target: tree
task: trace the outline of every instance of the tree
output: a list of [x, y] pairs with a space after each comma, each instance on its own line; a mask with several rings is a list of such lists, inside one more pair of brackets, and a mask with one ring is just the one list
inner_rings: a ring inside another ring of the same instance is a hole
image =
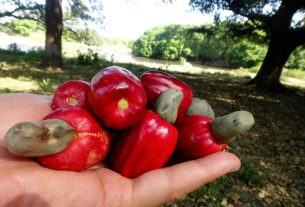
[[[44, 56], [42, 63], [42, 66], [46, 67], [50, 66], [56, 68], [63, 68], [62, 55], [62, 34], [65, 22], [65, 28], [67, 29], [74, 30], [69, 26], [77, 24], [86, 27], [88, 21], [102, 22], [103, 16], [95, 13], [102, 11], [102, 4], [97, 0], [87, 0], [86, 4], [81, 0], [68, 0], [66, 6], [62, 6], [62, 0], [46, 0], [44, 5], [34, 0], [26, 0], [22, 1], [18, 0], [0, 0], [1, 7], [0, 10], [0, 17], [10, 17], [20, 19], [34, 20], [44, 25], [46, 34]], [[63, 8], [65, 12], [63, 16]]]
[[[257, 86], [280, 91], [285, 90], [284, 86], [280, 82], [280, 78], [283, 68], [291, 53], [299, 46], [305, 44], [305, 25], [304, 21], [305, 15], [305, 0], [211, 0], [207, 1], [203, 0], [190, 0], [190, 4], [201, 11], [207, 13], [214, 13], [215, 17], [219, 17], [221, 10], [230, 10], [235, 14], [231, 19], [235, 21], [238, 19], [255, 26], [256, 29], [261, 29], [267, 34], [268, 44], [268, 49], [260, 69], [256, 76], [249, 83]], [[296, 13], [300, 18], [296, 23], [293, 18]]]
[[63, 64], [62, 59], [62, 41], [61, 43], [63, 29], [62, 6], [62, 1], [60, 0], [46, 0], [45, 13], [45, 26], [46, 30], [45, 49], [42, 65], [46, 67], [49, 66], [56, 68], [62, 68]]
[[182, 58], [185, 58], [191, 55], [192, 51], [189, 47], [190, 43], [194, 43], [188, 41], [187, 34], [190, 27], [186, 25], [169, 25], [163, 26], [153, 28], [147, 31], [138, 39], [133, 43], [132, 47], [132, 51], [133, 55], [145, 57], [162, 59], [167, 60], [178, 60]]

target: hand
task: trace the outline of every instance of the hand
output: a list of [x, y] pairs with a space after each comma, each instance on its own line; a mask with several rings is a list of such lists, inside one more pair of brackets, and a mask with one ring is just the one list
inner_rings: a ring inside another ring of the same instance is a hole
[[106, 168], [100, 168], [92, 169], [82, 172], [56, 171], [42, 167], [31, 159], [18, 157], [10, 154], [6, 148], [3, 139], [5, 133], [9, 127], [18, 122], [23, 121], [36, 121], [40, 119], [50, 112], [50, 98], [45, 96], [32, 95], [28, 94], [9, 94], [7, 95], [0, 95], [0, 109], [2, 116], [0, 123], [0, 189], [1, 193], [0, 198], [0, 206], [100, 206], [111, 207], [115, 206], [130, 207], [136, 207], [157, 206], [179, 198], [209, 182], [210, 182], [225, 174], [239, 169], [240, 165], [240, 161], [235, 155], [225, 152], [220, 152], [197, 160], [186, 162], [169, 167], [152, 171], [144, 174], [134, 179], [127, 179], [112, 171]]

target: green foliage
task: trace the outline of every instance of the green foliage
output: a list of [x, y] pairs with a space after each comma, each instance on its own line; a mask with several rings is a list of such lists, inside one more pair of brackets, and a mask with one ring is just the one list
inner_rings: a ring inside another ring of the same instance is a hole
[[[92, 22], [96, 22], [100, 23], [103, 22], [104, 16], [100, 14], [103, 9], [103, 5], [101, 1], [92, 0], [88, 1], [80, 0], [71, 0], [63, 7], [65, 27], [73, 27], [77, 25], [87, 25]], [[46, 4], [51, 4], [53, 1], [40, 1], [32, 0], [14, 1], [0, 0], [1, 9], [0, 10], [0, 17], [8, 16], [9, 17], [16, 17], [19, 19], [32, 19], [38, 21], [43, 24], [45, 19], [45, 8]]]
[[0, 89], [0, 93], [14, 93], [15, 92], [14, 89], [8, 88], [2, 88], [4, 89]]
[[20, 47], [15, 43], [11, 43], [13, 44], [9, 44], [8, 47], [8, 51], [15, 53], [20, 53], [21, 52]]
[[80, 52], [77, 57], [77, 64], [83, 65], [87, 65], [96, 64], [99, 62], [99, 57], [98, 53], [93, 51], [94, 50], [89, 49], [88, 52], [84, 53]]
[[5, 61], [4, 61], [0, 61], [0, 70], [1, 70], [8, 65], [7, 64]]
[[210, 24], [203, 25], [199, 27], [184, 26], [178, 25], [170, 25], [168, 26], [155, 28], [144, 33], [139, 39], [135, 41], [132, 47], [132, 51], [134, 55], [168, 60], [179, 60], [182, 58], [189, 60], [202, 61], [206, 63], [219, 62], [231, 67], [251, 67], [256, 65], [263, 59], [264, 49], [249, 42], [244, 41], [240, 37], [239, 39], [233, 38], [229, 35], [227, 24], [223, 23], [218, 25]]
[[29, 20], [24, 19], [22, 20], [13, 20], [6, 24], [6, 25], [10, 30], [13, 34], [18, 34], [24, 36], [29, 36], [30, 34], [35, 32], [39, 30], [40, 27], [38, 26], [37, 22]]
[[40, 88], [43, 92], [52, 92], [54, 89], [53, 85], [50, 79], [48, 78], [43, 78], [42, 80], [38, 82], [38, 84]]
[[[303, 35], [298, 36], [300, 31], [305, 28], [304, 20], [305, 12], [304, 14], [305, 5], [299, 1], [261, 0], [239, 0], [241, 1], [233, 0], [212, 0], [208, 1], [202, 0], [190, 0], [190, 5], [204, 13], [213, 13], [215, 18], [219, 20], [220, 11], [227, 10], [231, 11], [233, 14], [226, 18], [230, 22], [235, 22], [228, 25], [230, 33], [240, 38], [242, 37], [246, 39], [260, 44], [264, 43], [265, 44], [275, 36], [278, 36], [278, 27], [284, 33], [292, 34], [289, 40], [285, 39], [277, 44], [293, 44], [293, 40], [291, 39], [295, 34], [298, 38], [298, 46], [299, 46], [305, 43], [305, 36]], [[286, 63], [285, 68], [297, 68], [304, 69], [305, 61], [305, 56], [304, 45], [303, 49], [297, 49]], [[234, 60], [230, 63], [235, 67], [242, 65], [240, 63], [235, 61], [239, 54], [232, 51], [230, 51], [229, 58]], [[254, 60], [246, 59], [246, 65], [254, 65], [256, 61], [254, 57]], [[240, 51], [249, 50], [240, 46], [236, 50]], [[294, 15], [299, 17], [297, 21], [295, 18], [289, 18]], [[282, 15], [280, 14], [287, 14], [291, 12], [291, 15]], [[240, 55], [241, 59], [245, 56]], [[294, 8], [294, 10], [290, 10], [290, 8]], [[254, 51], [258, 49], [255, 47]]]
[[82, 38], [82, 42], [88, 45], [101, 45], [103, 42], [103, 37], [100, 36], [97, 32], [98, 31], [92, 30], [83, 30], [81, 38]]
[[133, 43], [132, 47], [132, 51], [133, 55], [154, 58], [169, 60], [178, 60], [182, 57], [184, 57], [191, 54], [190, 48], [187, 47], [187, 41], [186, 37], [189, 26], [173, 25], [168, 25], [170, 26], [153, 28], [153, 29], [146, 32], [137, 40]]
[[19, 46], [15, 43], [11, 44], [10, 43], [8, 50], [6, 50], [0, 49], [0, 56], [2, 56], [5, 54], [18, 57], [24, 62], [26, 63], [41, 62], [42, 59], [44, 54], [44, 50], [41, 48], [33, 48], [30, 50], [26, 52], [20, 50]]
[[98, 34], [98, 32], [94, 30], [85, 29], [83, 30], [74, 31], [68, 30], [64, 30], [63, 37], [65, 39], [71, 41], [80, 42], [89, 45], [100, 45], [104, 42], [104, 38]]
[[305, 46], [300, 46], [302, 47], [298, 47], [291, 55], [285, 65], [286, 68], [291, 69], [301, 69], [305, 70]]
[[284, 69], [282, 73], [283, 76], [297, 78], [297, 79], [301, 79], [305, 80], [305, 70], [303, 69]]
[[[190, 0], [190, 4], [201, 11], [207, 13], [212, 13], [214, 14], [216, 19], [219, 18], [219, 10], [229, 10], [234, 11], [235, 14], [237, 14], [245, 16], [256, 13], [258, 14], [262, 14], [267, 11], [266, 10], [266, 6], [271, 9], [270, 10], [272, 14], [274, 11], [278, 6], [280, 2], [280, 0], [230, 0], [208, 0], [210, 1], [202, 0]], [[254, 18], [256, 17], [251, 17]]]
[[248, 68], [253, 67], [257, 65], [262, 61], [264, 57], [266, 52], [266, 48], [257, 44], [252, 43], [248, 41], [242, 41], [238, 43], [237, 43], [227, 50], [226, 55], [226, 59], [230, 66], [234, 68], [244, 67]]
[[120, 45], [128, 47], [131, 47], [131, 41], [122, 39], [110, 39], [102, 36], [95, 30], [85, 29], [73, 31], [69, 29], [65, 29], [63, 33], [63, 36], [64, 40], [74, 42], [83, 43], [87, 45], [98, 46], [103, 45], [101, 44]]
[[148, 32], [145, 32], [137, 41], [136, 40], [132, 46], [132, 51], [133, 55], [147, 57], [153, 57], [153, 39]]
[[[195, 27], [179, 25], [171, 25], [162, 27], [158, 27], [145, 32], [140, 38], [136, 40], [132, 46], [132, 53], [136, 56], [169, 60], [179, 60], [184, 59], [187, 61], [200, 61], [208, 65], [216, 65], [224, 67], [237, 68], [257, 68], [261, 64], [265, 56], [267, 49], [267, 45], [263, 44], [267, 35], [261, 30], [255, 30], [250, 37], [246, 35], [248, 31], [253, 30], [252, 26], [248, 23], [244, 23], [239, 22], [234, 24], [231, 22], [223, 22], [218, 24], [207, 24]], [[291, 56], [286, 65], [286, 68], [293, 69], [291, 68], [305, 69], [305, 52], [304, 47], [299, 47]], [[238, 27], [243, 28], [238, 35], [237, 32], [231, 32], [232, 29], [236, 31]]]
[[44, 49], [42, 48], [32, 48], [32, 49], [28, 51], [25, 53], [24, 54], [25, 58], [25, 62], [39, 62], [43, 59], [44, 53]]

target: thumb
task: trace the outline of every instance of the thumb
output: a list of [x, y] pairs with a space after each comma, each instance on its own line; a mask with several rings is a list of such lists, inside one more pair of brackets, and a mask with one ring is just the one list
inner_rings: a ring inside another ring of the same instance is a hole
[[240, 167], [240, 160], [233, 154], [226, 152], [219, 152], [209, 156], [199, 159], [182, 163], [169, 167], [148, 172], [133, 180], [133, 202], [137, 207], [156, 206], [166, 203], [179, 198], [197, 189], [203, 185], [212, 181], [228, 173], [238, 170]]

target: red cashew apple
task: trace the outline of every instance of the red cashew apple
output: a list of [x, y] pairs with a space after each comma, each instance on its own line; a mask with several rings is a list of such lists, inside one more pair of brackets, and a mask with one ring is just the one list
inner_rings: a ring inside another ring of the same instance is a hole
[[126, 69], [119, 67], [115, 66], [111, 66], [101, 70], [93, 77], [91, 83], [91, 87], [88, 98], [91, 110], [94, 112], [103, 123], [106, 126], [110, 128], [119, 129], [127, 128], [137, 123], [143, 116], [145, 109], [147, 101], [145, 91], [139, 79], [132, 73]]
[[178, 133], [175, 127], [168, 122], [162, 119], [154, 112], [150, 110], [146, 110], [143, 119], [136, 125], [121, 134], [114, 146], [114, 150], [111, 156], [111, 163], [112, 169], [118, 172], [125, 177], [132, 178], [136, 177], [148, 171], [160, 168], [166, 164], [173, 152], [177, 142]]
[[47, 156], [42, 156], [37, 158], [38, 162], [43, 166], [49, 168], [59, 170], [82, 171], [102, 161], [105, 157], [109, 150], [110, 144], [110, 138], [108, 132], [95, 120], [93, 116], [83, 109], [74, 107], [72, 108], [58, 109], [52, 112], [44, 118], [44, 120], [55, 119], [63, 120], [73, 127], [75, 131], [75, 135], [74, 136], [66, 148], [62, 151], [56, 154]]
[[80, 107], [85, 109], [89, 109], [89, 103], [88, 105], [87, 95], [90, 88], [90, 83], [80, 80], [70, 80], [65, 82], [58, 86], [54, 94], [52, 101], [52, 108], [54, 109], [63, 108], [76, 107]]
[[148, 102], [153, 108], [158, 97], [166, 90], [169, 89], [177, 89], [181, 90], [183, 94], [183, 98], [178, 110], [177, 120], [183, 118], [192, 101], [192, 98], [193, 94], [192, 90], [186, 83], [172, 75], [167, 73], [155, 70], [151, 70], [143, 73], [140, 78], [147, 95]]
[[238, 135], [245, 131], [250, 129], [254, 123], [254, 119], [251, 113], [246, 111], [237, 111], [232, 113], [225, 116], [215, 118], [214, 120], [210, 117], [198, 115], [189, 115], [175, 124], [177, 128], [179, 133], [178, 143], [175, 152], [175, 156], [178, 160], [183, 161], [197, 159], [216, 152], [224, 150], [229, 142], [230, 142]]

